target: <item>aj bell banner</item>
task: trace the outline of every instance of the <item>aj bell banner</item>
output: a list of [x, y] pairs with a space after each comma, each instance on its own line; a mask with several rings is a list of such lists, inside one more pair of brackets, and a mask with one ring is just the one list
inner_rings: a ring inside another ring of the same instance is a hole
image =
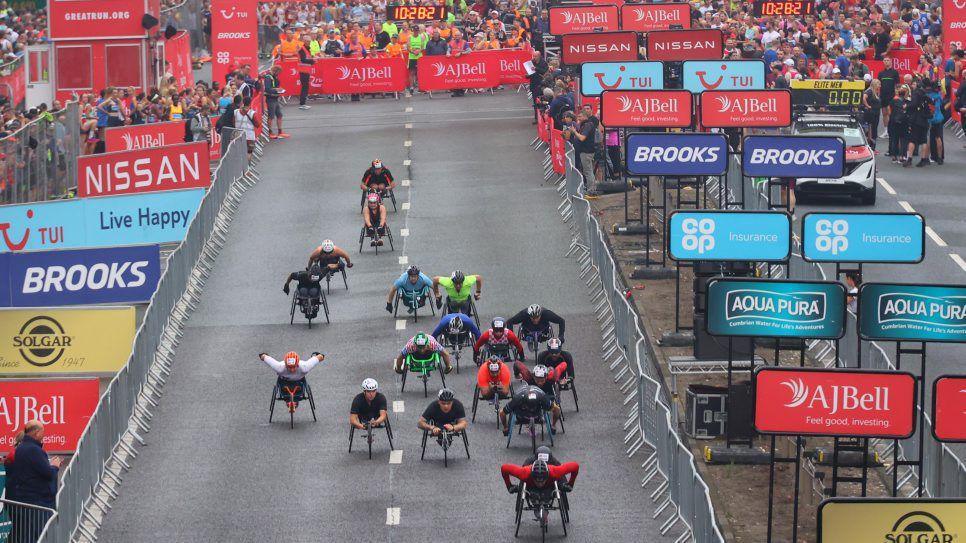
[[709, 283], [707, 293], [707, 331], [710, 335], [752, 337], [779, 337], [825, 339], [837, 339], [843, 337], [846, 311], [846, 293], [843, 284], [835, 282], [804, 282], [777, 280], [740, 279], [717, 279]]
[[0, 379], [0, 448], [12, 449], [18, 432], [30, 421], [39, 420], [44, 426], [43, 445], [48, 452], [68, 453], [73, 452], [99, 402], [99, 379], [95, 378], [79, 379], [31, 380], [21, 379]]
[[0, 254], [0, 307], [34, 307], [80, 305], [110, 303], [136, 303], [149, 301], [160, 278], [160, 250], [158, 245], [59, 251], [48, 251]]
[[845, 144], [842, 139], [833, 137], [793, 136], [748, 136], [743, 139], [742, 168], [745, 176], [754, 177], [823, 178], [838, 178], [845, 174]]
[[934, 285], [879, 283], [864, 283], [859, 292], [859, 334], [863, 339], [872, 340], [942, 342], [966, 342], [966, 285]]
[[667, 225], [668, 255], [674, 261], [735, 261], [778, 262], [788, 260], [791, 250], [791, 218], [783, 212], [731, 211], [679, 211], [671, 212]]
[[925, 248], [925, 224], [922, 216], [915, 213], [807, 213], [802, 220], [802, 244], [803, 256], [806, 261], [831, 262], [898, 263], [917, 263], [923, 260]]
[[105, 152], [110, 152], [148, 149], [184, 143], [185, 131], [185, 121], [170, 121], [172, 122], [150, 123], [111, 128], [105, 128]]
[[436, 56], [425, 56], [419, 59], [417, 66], [417, 77], [420, 90], [426, 91], [477, 88], [491, 88], [500, 85], [500, 65], [498, 57], [482, 54], [469, 54], [458, 57]]

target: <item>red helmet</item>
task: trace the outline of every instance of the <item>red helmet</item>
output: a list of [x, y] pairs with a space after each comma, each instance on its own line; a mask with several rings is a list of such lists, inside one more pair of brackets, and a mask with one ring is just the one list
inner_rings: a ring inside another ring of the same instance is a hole
[[294, 372], [298, 365], [300, 360], [298, 355], [295, 351], [291, 351], [286, 353], [284, 357], [284, 364], [288, 370]]
[[375, 204], [381, 203], [381, 199], [378, 193], [370, 193], [367, 197], [368, 204], [369, 203], [377, 203]]

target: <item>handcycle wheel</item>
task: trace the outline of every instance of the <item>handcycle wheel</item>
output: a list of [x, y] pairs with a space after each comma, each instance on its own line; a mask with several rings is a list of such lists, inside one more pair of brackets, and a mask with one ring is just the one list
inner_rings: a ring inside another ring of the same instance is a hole
[[364, 241], [366, 237], [366, 227], [364, 226], [363, 225], [359, 236], [359, 253], [362, 253]]
[[444, 455], [444, 468], [448, 468], [448, 446], [444, 446], [446, 447], [443, 447]]
[[347, 274], [344, 268], [342, 268], [341, 271], [342, 277], [344, 282], [345, 288], [348, 292], [349, 289], [347, 281]]
[[291, 303], [290, 316], [290, 325], [294, 324], [294, 315], [296, 307], [296, 295], [297, 294], [293, 293], [292, 304]]
[[459, 374], [460, 372], [460, 357], [461, 349], [455, 349], [454, 347], [454, 356], [456, 364], [456, 373]]
[[271, 423], [273, 418], [274, 408], [277, 401], [279, 391], [278, 388], [278, 383], [273, 388], [271, 401], [270, 402], [270, 410], [269, 423]]
[[372, 458], [373, 430], [372, 426], [367, 424], [367, 439], [369, 459], [371, 460]]
[[327, 324], [330, 324], [329, 310], [325, 293], [321, 293], [321, 304], [323, 308]]
[[409, 372], [408, 362], [404, 362], [404, 366], [403, 371], [401, 375], [401, 392], [404, 392], [406, 383], [407, 375]]
[[445, 388], [446, 386], [445, 377], [445, 373], [444, 368], [439, 359], [438, 357], [437, 360], [436, 365], [441, 379], [442, 387]]
[[518, 538], [518, 535], [521, 523], [523, 510], [524, 510], [524, 503], [523, 505], [525, 490], [525, 484], [521, 483], [519, 492], [518, 492], [516, 500], [515, 513], [515, 523], [516, 527], [514, 536]]
[[564, 533], [566, 536], [567, 532], [566, 525], [570, 523], [569, 510], [569, 500], [566, 493], [562, 492], [560, 494], [560, 507], [562, 520], [564, 524]]
[[475, 418], [476, 416], [479, 399], [480, 394], [480, 390], [478, 385], [476, 385], [474, 391], [472, 410], [471, 422], [475, 423]]
[[424, 387], [424, 398], [428, 398], [428, 376], [425, 372], [421, 375], [421, 379], [423, 383]]

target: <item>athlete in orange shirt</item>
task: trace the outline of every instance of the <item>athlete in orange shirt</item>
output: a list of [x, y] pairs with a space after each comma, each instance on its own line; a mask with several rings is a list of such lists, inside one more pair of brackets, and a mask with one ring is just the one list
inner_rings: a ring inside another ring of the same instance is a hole
[[498, 359], [489, 359], [479, 367], [477, 375], [477, 384], [480, 390], [483, 399], [491, 399], [495, 388], [498, 389], [501, 395], [509, 396], [510, 388], [510, 383], [512, 378], [510, 370], [508, 366]]

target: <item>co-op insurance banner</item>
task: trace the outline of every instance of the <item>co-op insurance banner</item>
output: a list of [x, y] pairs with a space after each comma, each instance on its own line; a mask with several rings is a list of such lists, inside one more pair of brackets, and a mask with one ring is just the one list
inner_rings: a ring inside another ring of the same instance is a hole
[[914, 213], [807, 213], [802, 219], [802, 246], [803, 258], [807, 261], [830, 262], [898, 263], [917, 263], [923, 260], [925, 249], [925, 221], [921, 215]]
[[37, 307], [118, 303], [139, 303], [149, 301], [160, 279], [160, 249], [158, 245], [115, 247], [92, 249], [11, 253], [0, 254], [0, 307]]
[[125, 364], [131, 354], [135, 332], [135, 309], [131, 307], [106, 307], [102, 308], [58, 308], [8, 309], [0, 310], [0, 375], [62, 374], [79, 373], [114, 374]]
[[779, 262], [787, 260], [791, 252], [791, 221], [789, 215], [783, 212], [765, 211], [686, 211], [678, 210], [671, 213], [667, 222], [668, 255], [674, 261], [734, 261]]
[[207, 142], [195, 142], [183, 144], [83, 156], [77, 158], [78, 197], [106, 196], [202, 187], [206, 188], [211, 185], [210, 156]]
[[95, 378], [82, 379], [31, 380], [21, 379], [0, 380], [0, 449], [12, 448], [16, 434], [30, 421], [37, 420], [44, 424], [43, 444], [46, 451], [54, 453], [69, 453], [73, 452], [99, 401], [99, 380]]
[[966, 285], [934, 285], [879, 283], [864, 283], [859, 292], [859, 336], [868, 340], [943, 342], [966, 342]]
[[134, 195], [76, 199], [16, 205], [0, 206], [0, 232], [4, 241], [0, 245], [0, 253], [11, 252], [162, 243], [181, 241], [205, 193], [205, 189], [195, 189], [159, 192]]

